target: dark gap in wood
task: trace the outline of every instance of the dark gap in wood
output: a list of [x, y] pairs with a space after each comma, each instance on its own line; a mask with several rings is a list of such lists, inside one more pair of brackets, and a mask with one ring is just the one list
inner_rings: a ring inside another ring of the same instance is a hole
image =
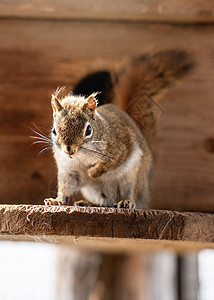
[[214, 138], [207, 138], [204, 143], [204, 146], [207, 152], [212, 153], [214, 153]]
[[91, 73], [86, 76], [79, 81], [75, 86], [73, 90], [73, 93], [79, 95], [89, 96], [94, 92], [99, 92], [96, 97], [98, 101], [98, 106], [105, 104], [110, 103], [112, 98], [111, 96], [113, 85], [111, 75], [109, 71], [98, 71], [100, 72]]
[[177, 261], [176, 259], [177, 263], [177, 288], [176, 286], [177, 290], [177, 300], [182, 300], [182, 282], [181, 278], [182, 274], [182, 263], [181, 259], [182, 260], [181, 256], [177, 256]]
[[85, 17], [69, 17], [61, 18], [41, 16], [39, 17], [34, 16], [30, 17], [24, 16], [12, 16], [7, 15], [9, 16], [0, 16], [0, 20], [7, 21], [7, 20], [12, 21], [25, 21], [30, 22], [28, 21], [41, 22], [56, 22], [63, 23], [70, 22], [93, 23], [114, 23], [127, 24], [131, 24], [154, 25], [159, 25], [189, 27], [197, 26], [195, 27], [204, 26], [211, 26], [214, 24], [214, 20], [196, 20], [192, 19], [191, 21], [180, 20], [174, 19], [166, 19], [168, 20], [158, 19], [149, 20], [144, 19], [144, 20], [139, 18], [135, 19], [123, 19], [117, 18], [119, 19], [109, 18], [98, 18], [94, 19]]

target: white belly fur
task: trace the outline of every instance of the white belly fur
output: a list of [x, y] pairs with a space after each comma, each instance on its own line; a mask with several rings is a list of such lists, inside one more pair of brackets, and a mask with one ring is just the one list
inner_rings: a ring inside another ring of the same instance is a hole
[[[140, 147], [136, 147], [128, 159], [121, 165], [115, 169], [104, 174], [100, 178], [96, 179], [92, 179], [87, 176], [86, 171], [88, 167], [93, 161], [87, 157], [83, 155], [75, 159], [71, 159], [64, 153], [59, 149], [55, 149], [55, 157], [57, 162], [58, 168], [58, 172], [63, 173], [69, 177], [69, 173], [76, 170], [84, 181], [84, 187], [80, 188], [83, 195], [87, 200], [102, 206], [103, 205], [111, 205], [115, 202], [117, 195], [117, 191], [118, 187], [125, 186], [131, 183], [133, 185], [136, 181], [136, 168], [140, 168], [140, 163], [143, 153], [142, 149]], [[108, 199], [104, 199], [101, 195], [101, 191], [105, 191], [108, 195]], [[69, 188], [71, 194], [72, 196], [72, 189]], [[122, 192], [122, 188], [120, 188], [120, 194]], [[121, 196], [123, 197], [122, 193]]]
[[[81, 190], [83, 194], [86, 199], [94, 203], [101, 205], [112, 205], [116, 201], [117, 193], [118, 186], [124, 186], [132, 184], [136, 181], [136, 168], [140, 168], [140, 163], [143, 153], [141, 149], [138, 146], [133, 152], [131, 156], [120, 166], [114, 170], [104, 174], [95, 182], [92, 181]], [[107, 194], [111, 194], [108, 199], [104, 199], [101, 195], [101, 191], [107, 191]], [[123, 199], [123, 195], [122, 193], [124, 189], [120, 188], [120, 194]]]

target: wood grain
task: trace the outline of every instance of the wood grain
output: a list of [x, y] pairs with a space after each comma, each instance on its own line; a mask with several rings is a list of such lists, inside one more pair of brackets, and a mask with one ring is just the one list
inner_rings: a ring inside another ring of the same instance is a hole
[[[214, 248], [214, 235], [213, 231], [214, 221], [214, 214], [209, 214], [154, 210], [132, 210], [108, 208], [77, 208], [72, 206], [64, 207], [55, 207], [20, 205], [0, 205], [0, 239], [12, 239], [25, 240], [29, 238], [37, 240], [42, 236], [44, 240], [60, 243], [69, 243], [71, 237], [89, 237], [99, 240], [99, 238], [109, 238], [110, 243], [114, 244], [115, 239], [128, 239], [133, 241], [133, 249], [135, 248], [134, 243], [139, 244], [142, 249], [145, 245], [156, 241], [156, 245], [163, 246], [165, 242], [172, 242], [169, 246], [176, 249], [179, 246], [188, 249], [189, 245], [191, 250], [194, 244], [195, 249], [211, 247]], [[114, 247], [117, 248], [118, 244], [116, 242]], [[180, 242], [177, 246], [176, 242]]]
[[25, 1], [12, 0], [9, 4], [6, 2], [0, 3], [0, 16], [5, 17], [32, 18], [72, 19], [109, 20], [149, 21], [170, 22], [170, 23], [181, 22], [185, 23], [202, 22], [208, 23], [214, 21], [214, 5], [212, 0], [201, 1], [197, 0], [191, 2], [187, 4], [185, 0], [176, 1], [164, 0], [146, 0], [142, 1], [138, 0], [127, 1], [119, 0], [115, 1], [111, 0], [106, 2], [105, 0], [92, 0], [84, 1], [66, 0], [62, 1], [58, 0], [49, 0], [41, 1], [31, 0], [26, 3]]
[[[0, 20], [0, 38], [2, 42], [0, 46], [0, 136], [1, 140], [0, 153], [1, 178], [0, 185], [0, 203], [21, 203], [42, 204], [44, 198], [48, 196], [49, 184], [55, 176], [55, 164], [51, 156], [42, 156], [37, 162], [37, 154], [40, 148], [35, 146], [29, 147], [32, 142], [29, 137], [32, 133], [29, 128], [34, 123], [48, 134], [51, 123], [50, 95], [57, 86], [66, 85], [72, 89], [81, 78], [90, 72], [105, 70], [116, 70], [125, 62], [133, 57], [149, 51], [169, 49], [183, 49], [192, 53], [195, 61], [195, 69], [177, 86], [172, 88], [166, 95], [162, 97], [161, 104], [165, 111], [165, 115], [159, 120], [157, 136], [157, 158], [154, 165], [151, 187], [153, 208], [184, 210], [214, 211], [213, 195], [214, 191], [214, 159], [212, 147], [208, 146], [213, 140], [213, 131], [214, 91], [213, 87], [214, 75], [214, 45], [213, 34], [214, 26], [185, 26], [151, 25], [139, 23], [83, 22], [69, 22], [13, 20]], [[54, 192], [55, 188], [49, 189]]]

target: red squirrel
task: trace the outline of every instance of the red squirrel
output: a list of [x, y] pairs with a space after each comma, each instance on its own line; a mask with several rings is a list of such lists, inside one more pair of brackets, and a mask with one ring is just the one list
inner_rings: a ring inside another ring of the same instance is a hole
[[76, 95], [70, 93], [65, 96], [61, 96], [63, 90], [59, 89], [52, 95], [51, 103], [53, 111], [53, 126], [51, 134], [51, 143], [58, 170], [58, 195], [56, 199], [49, 198], [44, 200], [46, 205], [67, 205], [75, 192], [81, 192], [82, 199], [73, 204], [80, 206], [112, 206], [120, 208], [142, 208], [149, 207], [149, 180], [152, 167], [152, 154], [148, 144], [149, 135], [142, 124], [143, 111], [137, 114], [133, 112], [135, 101], [140, 99], [144, 93], [155, 98], [165, 89], [184, 75], [192, 66], [189, 56], [185, 52], [173, 50], [169, 51], [162, 51], [152, 54], [146, 54], [130, 62], [119, 74], [113, 88], [112, 97], [112, 104], [97, 106], [97, 92], [88, 96]]

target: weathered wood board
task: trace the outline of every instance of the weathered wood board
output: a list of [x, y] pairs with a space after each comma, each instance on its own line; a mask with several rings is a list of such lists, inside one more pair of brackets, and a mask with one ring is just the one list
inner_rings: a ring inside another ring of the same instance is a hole
[[66, 244], [75, 244], [81, 246], [93, 247], [93, 241], [95, 241], [96, 251], [105, 249], [109, 251], [124, 252], [129, 251], [158, 250], [166, 248], [178, 251], [196, 251], [205, 248], [214, 248], [214, 234], [213, 230], [214, 222], [214, 214], [209, 214], [156, 210], [133, 210], [109, 208], [78, 208], [73, 206], [61, 207], [54, 207], [22, 205], [0, 205], [0, 239], [20, 241], [20, 240], [43, 241]]
[[43, 1], [31, 0], [27, 2], [23, 1], [12, 0], [8, 4], [5, 0], [0, 3], [0, 16], [6, 17], [31, 18], [71, 19], [108, 20], [152, 21], [165, 22], [183, 22], [187, 23], [198, 22], [214, 22], [214, 4], [212, 0], [201, 1], [199, 0], [195, 0], [188, 3], [184, 0], [177, 1], [165, 0], [131, 0], [133, 1], [113, 0], [108, 1], [102, 0], [89, 0], [85, 1], [81, 0], [77, 1], [73, 0], [49, 0]]
[[59, 85], [66, 85], [72, 88], [78, 80], [90, 72], [101, 70], [109, 70], [116, 69], [123, 61], [146, 52], [163, 49], [181, 49], [188, 50], [194, 57], [196, 64], [192, 72], [177, 86], [172, 88], [167, 94], [163, 96], [161, 104], [165, 111], [165, 115], [159, 121], [157, 136], [157, 158], [155, 163], [151, 186], [152, 190], [152, 208], [160, 208], [184, 210], [214, 211], [214, 178], [213, 131], [214, 91], [213, 87], [214, 73], [214, 41], [213, 36], [214, 26], [180, 26], [117, 22], [88, 22], [74, 21], [68, 22], [21, 20], [1, 20], [0, 21], [0, 110], [0, 166], [1, 170], [0, 191], [0, 203], [23, 203], [42, 204], [43, 199], [54, 189], [55, 166], [52, 156], [43, 156], [37, 160], [38, 147], [29, 145], [33, 142], [28, 138], [32, 134], [29, 128], [33, 122], [38, 126], [47, 130], [51, 125], [50, 95]]

